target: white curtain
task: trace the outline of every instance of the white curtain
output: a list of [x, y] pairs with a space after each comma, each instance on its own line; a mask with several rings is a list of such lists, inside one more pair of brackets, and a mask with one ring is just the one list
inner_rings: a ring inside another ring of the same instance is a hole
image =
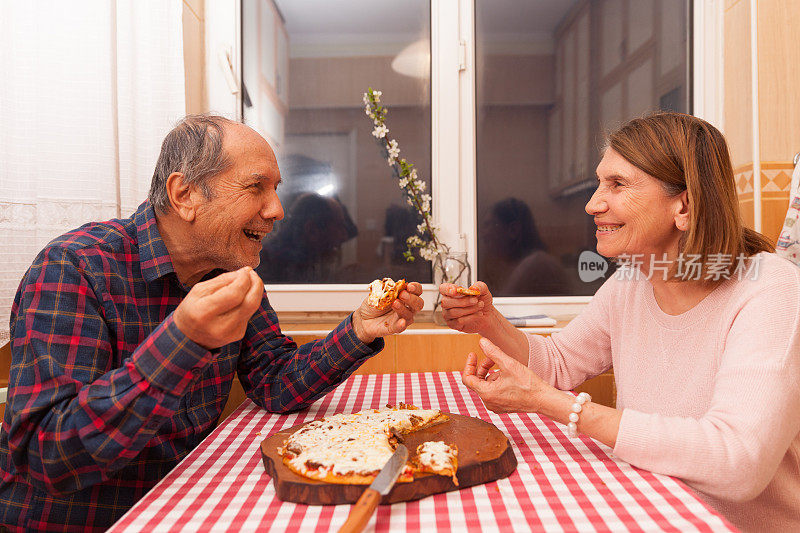
[[62, 233], [88, 222], [130, 215], [146, 197], [161, 141], [168, 130], [185, 112], [185, 103], [181, 0], [60, 0], [25, 2], [15, 0], [0, 0], [0, 148], [0, 343], [7, 334], [10, 308], [22, 275], [43, 246]]

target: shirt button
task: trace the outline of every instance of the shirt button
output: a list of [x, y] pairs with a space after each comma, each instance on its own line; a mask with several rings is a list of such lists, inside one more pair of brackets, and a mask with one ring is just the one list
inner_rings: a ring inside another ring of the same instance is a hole
[[192, 368], [191, 371], [192, 375], [195, 377], [199, 376], [201, 373], [201, 369], [196, 367], [194, 368]]

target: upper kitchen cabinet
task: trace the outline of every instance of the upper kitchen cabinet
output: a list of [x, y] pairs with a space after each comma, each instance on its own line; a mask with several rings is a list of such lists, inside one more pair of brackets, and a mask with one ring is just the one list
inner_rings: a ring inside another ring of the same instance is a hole
[[273, 0], [242, 0], [242, 21], [244, 33], [257, 36], [257, 38], [243, 42], [242, 53], [244, 89], [243, 106], [243, 114], [248, 124], [253, 126], [279, 151], [284, 141], [285, 123], [288, 112], [288, 80], [289, 52], [288, 35], [283, 18]]
[[606, 130], [612, 130], [626, 121], [657, 109], [666, 109], [687, 112], [685, 84], [687, 59], [686, 34], [685, 30], [686, 4], [681, 0], [601, 0], [597, 5], [598, 31], [595, 38], [601, 57], [597, 86], [601, 100], [607, 93], [621, 90], [621, 101], [617, 113], [600, 113], [604, 119], [600, 125]]
[[630, 119], [660, 109], [688, 112], [686, 82], [687, 77], [686, 6], [684, 0], [586, 0], [577, 3], [558, 28], [555, 35], [556, 76], [555, 83], [555, 103], [550, 114], [549, 133], [559, 135], [558, 142], [550, 141], [550, 192], [556, 196], [567, 195], [590, 186], [605, 134]]
[[[590, 108], [591, 86], [591, 53], [590, 48], [591, 36], [590, 3], [581, 1], [565, 19], [556, 32], [555, 55], [556, 59], [555, 80], [555, 102], [549, 116], [550, 144], [550, 166], [550, 191], [557, 194], [578, 182], [584, 181], [591, 170], [590, 139], [591, 123]], [[553, 139], [552, 135], [557, 135], [558, 139]]]

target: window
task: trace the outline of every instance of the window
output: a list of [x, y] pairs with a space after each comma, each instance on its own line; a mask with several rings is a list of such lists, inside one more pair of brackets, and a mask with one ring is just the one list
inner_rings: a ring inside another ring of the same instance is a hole
[[[367, 86], [382, 90], [390, 113], [388, 123], [403, 152], [431, 183], [434, 216], [446, 241], [467, 248], [475, 279], [487, 280], [501, 305], [557, 305], [556, 314], [576, 312], [604, 281], [582, 282], [577, 268], [580, 252], [595, 249], [594, 228], [583, 207], [593, 191], [604, 132], [635, 116], [660, 108], [691, 112], [714, 122], [719, 112], [719, 40], [716, 29], [722, 14], [721, 4], [680, 0], [415, 0], [406, 2], [353, 0], [241, 0], [242, 114], [245, 121], [261, 132], [275, 147], [285, 182], [279, 191], [288, 215], [264, 247], [287, 245], [262, 273], [276, 307], [286, 310], [339, 310], [352, 308], [363, 296], [363, 284], [384, 274], [424, 282], [426, 304], [433, 302], [430, 265], [419, 260], [407, 265], [397, 255], [413, 222], [403, 208], [401, 192], [370, 133], [372, 123], [364, 116], [361, 95]], [[295, 249], [298, 238], [279, 235], [290, 226], [314, 248], [309, 255]], [[416, 71], [402, 73], [394, 62], [417, 50]], [[701, 40], [693, 44], [689, 36], [689, 20], [704, 27]], [[299, 225], [304, 210], [318, 218]], [[690, 45], [699, 71], [691, 75]]]
[[431, 149], [430, 64], [430, 6], [427, 0], [396, 2], [332, 2], [325, 0], [245, 0], [242, 5], [242, 54], [244, 87], [243, 120], [264, 135], [274, 147], [284, 181], [278, 191], [287, 216], [264, 241], [259, 273], [266, 284], [365, 284], [384, 275], [431, 283], [431, 264], [420, 259], [408, 263], [403, 257], [406, 238], [416, 231], [417, 215], [404, 200], [402, 192], [372, 132], [372, 121], [365, 116], [362, 95], [370, 86], [383, 92], [382, 101], [390, 108], [388, 123], [392, 137], [398, 140], [403, 156], [413, 162], [430, 187]]
[[595, 169], [599, 161], [604, 134], [632, 118], [661, 108], [687, 112], [690, 81], [687, 72], [688, 44], [686, 22], [688, 0], [603, 0], [581, 1], [476, 0], [476, 32], [478, 272], [497, 296], [560, 296], [593, 294], [605, 278], [582, 282], [578, 267], [581, 251], [595, 251], [594, 224], [583, 208], [595, 189]]

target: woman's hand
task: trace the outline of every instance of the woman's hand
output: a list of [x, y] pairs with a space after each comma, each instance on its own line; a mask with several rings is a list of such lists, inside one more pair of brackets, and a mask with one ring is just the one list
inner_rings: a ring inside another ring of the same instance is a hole
[[442, 283], [439, 288], [442, 297], [440, 302], [443, 312], [443, 316], [448, 326], [452, 329], [466, 333], [478, 333], [483, 335], [491, 327], [494, 316], [494, 308], [492, 304], [493, 299], [488, 287], [484, 282], [478, 281], [469, 288], [480, 290], [480, 294], [476, 296], [461, 295], [456, 292], [457, 285], [446, 283]]
[[[540, 412], [545, 394], [552, 392], [554, 388], [525, 366], [505, 353], [487, 339], [482, 338], [479, 344], [488, 358], [478, 365], [476, 354], [470, 353], [467, 357], [466, 365], [462, 374], [462, 381], [464, 385], [478, 394], [488, 409], [496, 413], [515, 412]], [[496, 365], [498, 369], [493, 372], [492, 368]]]

